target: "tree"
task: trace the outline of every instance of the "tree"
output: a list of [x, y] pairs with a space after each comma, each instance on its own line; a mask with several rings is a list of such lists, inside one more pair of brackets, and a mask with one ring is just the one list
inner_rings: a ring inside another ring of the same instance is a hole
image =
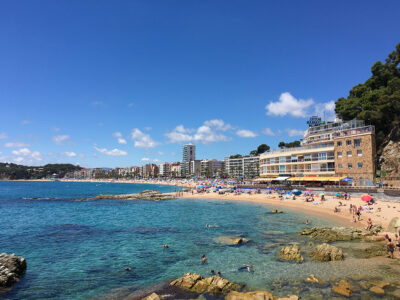
[[279, 141], [278, 147], [282, 149], [285, 148], [285, 142], [281, 141], [280, 143]]
[[270, 146], [269, 146], [266, 144], [262, 144], [260, 145], [259, 145], [257, 149], [257, 153], [258, 155], [270, 150]]
[[235, 154], [237, 155], [232, 155], [228, 158], [234, 159], [235, 158], [240, 158], [243, 156], [239, 154]]
[[376, 134], [376, 144], [381, 145], [383, 140], [390, 132], [394, 128], [400, 124], [400, 43], [393, 52], [389, 54], [384, 64], [380, 60], [374, 64], [371, 69], [372, 76], [362, 84], [358, 84], [351, 89], [347, 98], [342, 97], [337, 100], [335, 104], [335, 111], [339, 117], [346, 121], [351, 120], [355, 118], [363, 120], [367, 123], [375, 126]]
[[250, 152], [249, 155], [252, 156], [257, 156], [258, 153], [257, 150], [254, 150]]

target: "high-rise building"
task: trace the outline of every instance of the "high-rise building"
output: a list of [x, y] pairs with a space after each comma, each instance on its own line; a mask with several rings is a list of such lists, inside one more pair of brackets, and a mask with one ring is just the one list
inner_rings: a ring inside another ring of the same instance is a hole
[[185, 177], [190, 175], [191, 174], [190, 169], [190, 162], [195, 160], [195, 152], [196, 148], [194, 144], [187, 144], [183, 146], [183, 152], [181, 168], [182, 176]]
[[232, 157], [225, 158], [224, 162], [225, 174], [233, 178], [253, 178], [259, 175], [259, 156], [239, 156], [241, 157], [230, 158]]
[[166, 177], [170, 175], [170, 166], [171, 164], [166, 162], [159, 165], [159, 175], [163, 177]]

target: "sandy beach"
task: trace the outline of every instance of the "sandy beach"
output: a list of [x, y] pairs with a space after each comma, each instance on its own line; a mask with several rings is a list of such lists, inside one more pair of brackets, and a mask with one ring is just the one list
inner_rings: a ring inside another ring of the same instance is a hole
[[[211, 199], [253, 202], [271, 205], [281, 210], [288, 209], [300, 211], [306, 215], [309, 213], [328, 217], [344, 225], [349, 226], [365, 227], [368, 218], [371, 218], [374, 225], [382, 225], [385, 230], [393, 217], [400, 217], [400, 203], [390, 202], [385, 202], [377, 200], [377, 203], [373, 205], [373, 212], [367, 211], [363, 211], [361, 217], [361, 221], [354, 223], [352, 215], [349, 210], [350, 204], [364, 207], [366, 204], [358, 197], [353, 197], [349, 200], [339, 199], [333, 196], [325, 196], [326, 201], [320, 201], [319, 197], [315, 198], [319, 204], [314, 204], [311, 202], [305, 202], [305, 197], [299, 195], [294, 201], [289, 197], [283, 197], [283, 200], [280, 200], [277, 194], [245, 194], [235, 195], [230, 193], [222, 195], [215, 193], [198, 193], [184, 192], [182, 198]], [[335, 206], [341, 211], [334, 213]], [[341, 201], [344, 206], [339, 206]], [[381, 212], [377, 212], [380, 207]]]

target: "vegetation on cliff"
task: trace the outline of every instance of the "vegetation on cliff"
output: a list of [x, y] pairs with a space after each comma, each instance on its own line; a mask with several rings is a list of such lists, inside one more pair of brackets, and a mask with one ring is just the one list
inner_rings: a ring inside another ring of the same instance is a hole
[[12, 180], [23, 179], [31, 179], [56, 178], [62, 178], [66, 173], [75, 171], [83, 169], [79, 166], [77, 166], [70, 164], [49, 164], [42, 166], [25, 166], [16, 164], [8, 163], [0, 163], [0, 179], [8, 179]]

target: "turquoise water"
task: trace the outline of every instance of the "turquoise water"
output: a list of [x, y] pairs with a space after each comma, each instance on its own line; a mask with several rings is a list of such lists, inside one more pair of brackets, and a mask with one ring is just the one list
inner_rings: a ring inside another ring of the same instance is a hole
[[[127, 287], [134, 289], [150, 285], [171, 278], [176, 278], [186, 272], [196, 272], [206, 275], [209, 269], [220, 271], [228, 279], [247, 283], [251, 287], [262, 288], [275, 279], [284, 277], [303, 276], [313, 273], [324, 272], [326, 267], [311, 262], [299, 265], [277, 262], [275, 248], [266, 248], [264, 244], [292, 242], [298, 238], [296, 233], [304, 227], [305, 216], [294, 212], [279, 214], [267, 214], [271, 207], [258, 204], [211, 200], [182, 199], [160, 202], [138, 201], [102, 200], [87, 202], [75, 202], [68, 199], [88, 197], [106, 193], [134, 193], [146, 189], [158, 189], [164, 192], [174, 191], [174, 187], [165, 186], [116, 183], [17, 182], [0, 182], [0, 252], [15, 253], [27, 259], [28, 269], [21, 281], [8, 293], [0, 295], [0, 299], [88, 299], [99, 296], [113, 289]], [[224, 235], [243, 236], [252, 240], [249, 244], [238, 247], [224, 246], [215, 242], [214, 238]], [[237, 268], [252, 263], [255, 267], [255, 273], [239, 272]], [[314, 225], [329, 225], [326, 220], [308, 216]], [[208, 257], [208, 264], [201, 265], [202, 253]], [[217, 228], [206, 228], [205, 224], [219, 224]], [[171, 248], [164, 250], [162, 244], [169, 244]], [[129, 272], [125, 271], [126, 266], [133, 269]]]

